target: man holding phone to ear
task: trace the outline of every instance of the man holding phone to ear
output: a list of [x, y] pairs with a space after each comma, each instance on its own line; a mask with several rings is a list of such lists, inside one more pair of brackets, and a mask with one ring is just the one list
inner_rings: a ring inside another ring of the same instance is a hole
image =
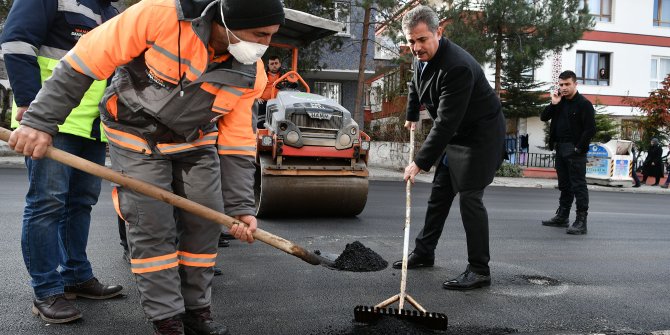
[[[578, 235], [587, 234], [587, 215], [589, 203], [588, 191], [585, 178], [588, 146], [596, 131], [595, 122], [595, 111], [592, 104], [577, 91], [576, 74], [572, 71], [564, 71], [559, 75], [558, 90], [551, 93], [551, 102], [541, 114], [541, 120], [545, 122], [551, 120], [549, 140], [549, 147], [556, 150], [555, 167], [558, 178], [558, 185], [561, 192], [559, 200], [559, 207], [554, 217], [549, 220], [542, 221], [542, 225], [556, 227], [567, 227], [567, 233]], [[569, 215], [573, 200], [576, 199], [576, 220], [569, 226]]]

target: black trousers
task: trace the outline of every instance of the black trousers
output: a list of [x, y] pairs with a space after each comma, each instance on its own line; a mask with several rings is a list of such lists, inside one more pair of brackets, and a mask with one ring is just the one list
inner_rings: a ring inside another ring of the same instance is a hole
[[[460, 191], [460, 208], [462, 220], [466, 235], [468, 254], [469, 269], [477, 274], [490, 275], [488, 263], [490, 259], [489, 245], [488, 215], [482, 199], [484, 193], [483, 189]], [[456, 194], [450, 179], [449, 168], [440, 164], [436, 171], [426, 213], [424, 226], [416, 238], [414, 252], [418, 255], [434, 259], [434, 252], [440, 238], [454, 198]]]
[[559, 205], [569, 210], [571, 208], [573, 200], [575, 200], [577, 211], [588, 211], [589, 205], [589, 198], [585, 175], [586, 173], [586, 163], [587, 161], [586, 154], [578, 154], [574, 152], [574, 144], [570, 143], [557, 143], [555, 147], [556, 149], [556, 156], [555, 167], [558, 179], [558, 185], [560, 192]]

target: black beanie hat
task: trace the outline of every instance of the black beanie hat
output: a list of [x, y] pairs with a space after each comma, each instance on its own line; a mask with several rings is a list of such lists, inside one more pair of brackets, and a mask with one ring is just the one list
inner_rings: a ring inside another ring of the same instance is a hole
[[[280, 0], [255, 0], [251, 1], [235, 0], [218, 0], [222, 2], [225, 24], [228, 29], [235, 30], [264, 27], [279, 24], [283, 24], [285, 16], [283, 6]], [[216, 9], [215, 21], [221, 25], [223, 25], [219, 8]]]

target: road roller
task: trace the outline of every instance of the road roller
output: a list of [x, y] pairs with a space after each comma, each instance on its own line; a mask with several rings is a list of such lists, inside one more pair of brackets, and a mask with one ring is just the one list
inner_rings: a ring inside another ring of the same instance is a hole
[[257, 168], [255, 182], [257, 217], [286, 216], [354, 216], [362, 212], [366, 204], [368, 191], [368, 178], [367, 159], [370, 146], [370, 137], [362, 131], [348, 110], [332, 99], [310, 92], [310, 88], [297, 72], [297, 61], [298, 49], [312, 41], [341, 31], [341, 24], [298, 11], [286, 9], [286, 23], [275, 36], [271, 45], [293, 50], [291, 71], [285, 72], [272, 86], [272, 99], [268, 100], [266, 107], [265, 129], [259, 129], [257, 133]]

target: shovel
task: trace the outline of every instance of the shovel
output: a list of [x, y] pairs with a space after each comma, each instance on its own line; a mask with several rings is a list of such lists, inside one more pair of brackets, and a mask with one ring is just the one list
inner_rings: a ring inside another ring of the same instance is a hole
[[[448, 325], [448, 319], [446, 315], [442, 313], [429, 312], [406, 292], [408, 250], [409, 242], [411, 203], [411, 181], [407, 179], [406, 186], [406, 213], [404, 229], [403, 254], [402, 261], [400, 292], [374, 306], [356, 306], [354, 310], [355, 321], [366, 323], [375, 322], [384, 317], [391, 317], [415, 323], [431, 329], [446, 330]], [[410, 129], [410, 145], [409, 162], [413, 161], [414, 153], [414, 129]], [[405, 301], [413, 306], [416, 310], [403, 309]], [[398, 301], [398, 309], [390, 308], [385, 308]]]
[[[47, 150], [45, 156], [51, 159], [130, 189], [150, 197], [167, 203], [199, 216], [230, 228], [236, 224], [245, 225], [245, 223], [219, 212], [150, 184], [125, 175], [58, 149], [51, 146]], [[253, 235], [255, 239], [301, 259], [306, 262], [313, 265], [322, 265], [329, 268], [334, 266], [333, 261], [315, 254], [290, 241], [261, 229], [257, 228]], [[0, 140], [7, 142], [11, 134], [10, 130], [0, 127]]]

